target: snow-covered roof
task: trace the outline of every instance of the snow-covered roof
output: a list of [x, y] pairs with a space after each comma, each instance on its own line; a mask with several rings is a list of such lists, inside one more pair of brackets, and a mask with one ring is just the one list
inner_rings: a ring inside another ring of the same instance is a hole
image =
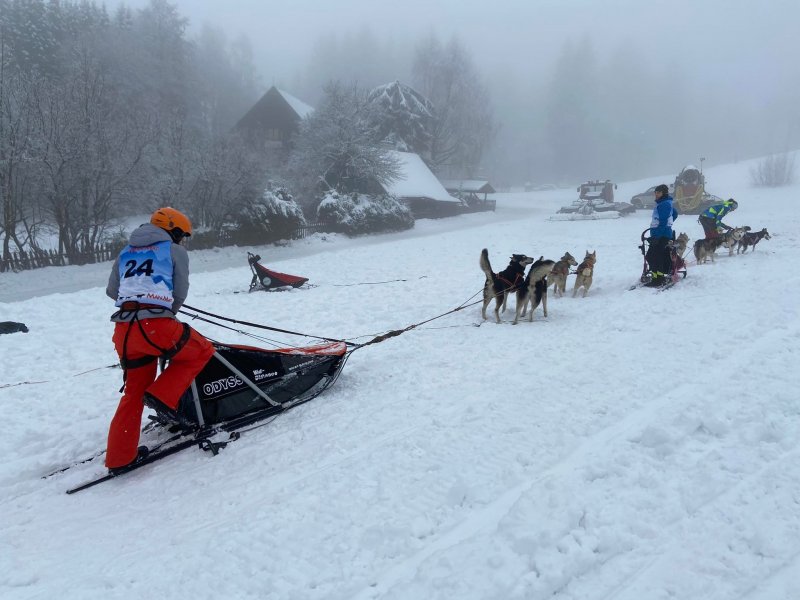
[[480, 193], [495, 193], [495, 189], [490, 184], [487, 180], [473, 179], [475, 180], [442, 180], [441, 182], [447, 191], [458, 191]]
[[314, 111], [314, 108], [298, 99], [290, 94], [278, 88], [275, 88], [284, 99], [298, 115], [302, 119]]
[[433, 200], [444, 201], [461, 202], [449, 194], [441, 183], [417, 154], [397, 151], [390, 151], [396, 156], [400, 163], [401, 178], [383, 186], [385, 191], [399, 198], [425, 198]]
[[433, 106], [431, 102], [421, 94], [409, 86], [398, 81], [394, 81], [374, 88], [368, 93], [368, 100], [379, 104], [391, 109], [398, 110], [403, 110], [419, 117], [425, 117], [432, 118]]

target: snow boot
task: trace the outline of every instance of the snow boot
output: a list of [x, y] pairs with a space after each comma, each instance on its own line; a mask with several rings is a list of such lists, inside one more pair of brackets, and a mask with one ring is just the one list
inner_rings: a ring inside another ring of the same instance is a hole
[[145, 446], [139, 446], [137, 449], [137, 456], [132, 462], [127, 464], [120, 467], [108, 468], [108, 474], [114, 476], [127, 471], [130, 467], [143, 460], [149, 455], [149, 449]]

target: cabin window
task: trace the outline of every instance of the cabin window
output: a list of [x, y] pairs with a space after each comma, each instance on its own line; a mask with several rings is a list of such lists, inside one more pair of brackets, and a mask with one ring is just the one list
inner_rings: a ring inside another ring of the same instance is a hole
[[266, 130], [266, 139], [270, 141], [282, 141], [283, 137], [281, 130], [276, 128], [270, 128]]

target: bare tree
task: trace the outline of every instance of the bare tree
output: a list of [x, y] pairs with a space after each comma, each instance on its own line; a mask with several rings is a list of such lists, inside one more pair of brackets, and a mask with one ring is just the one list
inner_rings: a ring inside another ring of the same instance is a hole
[[51, 216], [58, 229], [59, 251], [66, 254], [73, 262], [96, 248], [102, 240], [111, 220], [115, 201], [121, 200], [129, 182], [137, 173], [146, 149], [154, 141], [154, 129], [146, 114], [126, 106], [112, 88], [105, 68], [87, 44], [75, 49], [70, 70], [67, 76], [49, 81], [38, 88], [38, 97], [35, 102], [38, 126], [39, 156], [47, 183], [46, 196]]
[[472, 59], [457, 38], [452, 38], [446, 47], [442, 46], [434, 35], [423, 40], [417, 47], [413, 70], [413, 76], [416, 88], [433, 103], [435, 121], [432, 134], [430, 161], [439, 171], [448, 171], [448, 175], [458, 177], [474, 175], [484, 155], [493, 141], [497, 131], [488, 90], [480, 77]]
[[778, 187], [792, 184], [794, 180], [795, 155], [792, 153], [784, 153], [777, 155], [771, 155], [761, 160], [756, 166], [751, 168], [750, 172], [752, 185], [764, 187]]
[[219, 230], [225, 222], [232, 221], [241, 210], [242, 206], [258, 198], [266, 180], [266, 174], [261, 167], [258, 155], [252, 152], [242, 138], [236, 134], [226, 134], [217, 138], [207, 139], [199, 154], [196, 174], [188, 194], [183, 200], [199, 224], [214, 230]]
[[2, 208], [2, 220], [0, 220], [0, 235], [2, 239], [2, 259], [10, 259], [12, 241], [18, 251], [24, 248], [26, 240], [19, 240], [18, 227], [24, 218], [24, 204], [21, 193], [24, 188], [26, 161], [29, 161], [29, 151], [31, 139], [31, 111], [29, 99], [29, 87], [19, 71], [10, 69], [5, 39], [6, 26], [0, 23], [0, 208]]

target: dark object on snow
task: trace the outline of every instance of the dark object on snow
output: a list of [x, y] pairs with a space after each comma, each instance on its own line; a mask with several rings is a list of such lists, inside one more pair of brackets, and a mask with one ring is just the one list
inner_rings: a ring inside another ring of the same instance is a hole
[[249, 291], [264, 290], [266, 291], [289, 287], [299, 288], [308, 281], [308, 278], [281, 273], [270, 270], [259, 263], [261, 256], [248, 252], [248, 262], [253, 273]]
[[0, 322], [0, 334], [9, 334], [18, 332], [22, 332], [27, 333], [29, 330], [25, 324], [17, 322], [6, 321], [4, 322]]
[[199, 426], [221, 423], [251, 412], [267, 410], [271, 416], [315, 397], [333, 383], [343, 366], [347, 348], [344, 342], [332, 342], [309, 347], [269, 350], [247, 346], [215, 344], [215, 354], [195, 379], [193, 384], [182, 396], [178, 410], [180, 417]]
[[[643, 270], [640, 280], [640, 286], [662, 288], [669, 287], [687, 275], [687, 270], [685, 260], [677, 253], [677, 244], [674, 239], [668, 240], [666, 245], [670, 260], [670, 271], [666, 276], [654, 277], [647, 260], [647, 253], [650, 245], [656, 241], [645, 235], [650, 232], [649, 228], [643, 231], [640, 237], [642, 243], [639, 248], [643, 256]], [[639, 286], [634, 286], [632, 289]]]

